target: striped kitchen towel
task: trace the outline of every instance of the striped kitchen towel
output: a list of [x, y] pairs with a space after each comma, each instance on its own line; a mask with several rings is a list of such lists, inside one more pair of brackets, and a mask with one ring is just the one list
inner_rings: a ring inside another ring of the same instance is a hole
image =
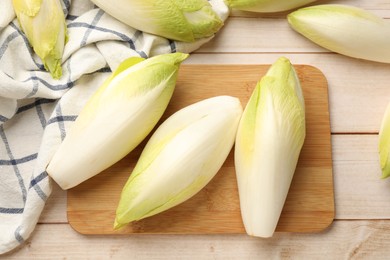
[[[66, 17], [69, 36], [69, 41], [65, 48], [63, 58], [63, 77], [59, 80], [53, 80], [48, 72], [44, 71], [42, 62], [33, 52], [15, 17], [12, 6], [12, 0], [2, 0], [0, 8], [0, 231], [0, 254], [7, 252], [21, 244], [28, 238], [35, 227], [46, 201], [50, 195], [52, 182], [44, 169], [66, 134], [87, 99], [119, 63], [130, 56], [150, 57], [155, 55], [179, 51], [190, 53], [211, 39], [203, 39], [194, 43], [185, 43], [172, 41], [136, 30], [119, 22], [86, 0], [63, 0], [62, 4]], [[210, 0], [213, 7], [223, 20], [227, 18], [229, 11], [222, 0]]]

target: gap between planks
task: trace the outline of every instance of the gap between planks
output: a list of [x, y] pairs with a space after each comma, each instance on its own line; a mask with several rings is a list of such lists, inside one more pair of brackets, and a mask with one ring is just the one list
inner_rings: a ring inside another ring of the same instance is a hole
[[369, 136], [374, 136], [379, 134], [379, 132], [375, 131], [371, 132], [332, 132], [331, 135], [343, 136], [343, 135], [347, 136], [348, 135], [352, 135], [356, 136], [360, 135]]

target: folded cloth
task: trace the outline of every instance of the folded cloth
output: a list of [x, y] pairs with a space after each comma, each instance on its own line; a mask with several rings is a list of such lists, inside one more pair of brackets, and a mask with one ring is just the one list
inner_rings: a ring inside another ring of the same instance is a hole
[[[20, 27], [14, 13], [11, 0], [2, 0], [0, 11], [0, 231], [0, 254], [7, 252], [21, 244], [28, 238], [35, 227], [46, 202], [51, 192], [51, 180], [45, 170], [48, 163], [88, 98], [123, 60], [132, 56], [140, 56], [145, 58], [164, 53], [177, 52], [190, 53], [211, 39], [209, 38], [200, 40], [194, 43], [187, 43], [172, 41], [136, 30], [116, 20], [86, 0], [63, 0], [62, 4], [66, 17], [69, 36], [63, 55], [63, 75], [60, 80], [55, 80], [45, 71], [41, 60], [34, 53]], [[230, 12], [221, 0], [209, 0], [213, 8], [224, 21]]]

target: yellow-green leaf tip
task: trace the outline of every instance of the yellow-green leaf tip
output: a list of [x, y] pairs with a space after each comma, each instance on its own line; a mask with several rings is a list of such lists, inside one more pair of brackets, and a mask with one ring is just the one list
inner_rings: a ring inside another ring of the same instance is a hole
[[380, 165], [382, 173], [382, 178], [388, 178], [390, 175], [390, 155], [389, 157], [390, 149], [390, 105], [389, 103], [386, 110], [382, 120], [381, 127], [379, 133], [379, 153]]
[[42, 59], [45, 69], [50, 72], [50, 73], [55, 80], [62, 76], [62, 70], [61, 66], [64, 47], [67, 41], [67, 26], [65, 22], [65, 17], [59, 0], [13, 0], [13, 6], [20, 25], [35, 53]]

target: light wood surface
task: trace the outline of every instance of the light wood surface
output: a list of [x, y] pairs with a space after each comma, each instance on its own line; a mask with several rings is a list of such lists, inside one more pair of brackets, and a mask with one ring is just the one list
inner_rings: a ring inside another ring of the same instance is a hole
[[385, 232], [390, 230], [390, 221], [378, 220], [359, 220], [357, 221], [335, 221], [331, 228], [317, 234], [283, 233], [276, 233], [274, 237], [269, 239], [256, 239], [243, 234], [225, 235], [142, 235], [138, 234], [127, 236], [90, 236], [80, 235], [65, 224], [43, 224], [38, 226], [27, 246], [21, 248], [13, 254], [9, 255], [7, 259], [144, 259], [277, 259], [387, 259], [390, 254], [390, 247], [385, 246], [389, 244], [389, 235]]
[[[83, 234], [172, 233], [176, 234], [245, 233], [240, 213], [237, 185], [234, 166], [234, 157], [232, 151], [214, 179], [194, 197], [182, 204], [156, 216], [132, 223], [117, 231], [113, 230], [113, 222], [121, 191], [138, 159], [142, 146], [136, 151], [102, 173], [68, 191], [68, 221], [73, 228]], [[303, 65], [295, 65], [301, 83], [305, 99], [306, 113], [306, 138], [288, 196], [276, 230], [280, 232], [317, 232], [326, 228], [332, 223], [334, 216], [334, 201], [330, 130], [328, 102], [328, 88], [325, 76], [315, 67]], [[162, 121], [170, 115], [184, 107], [204, 99], [220, 95], [228, 95], [238, 97], [244, 107], [257, 83], [270, 67], [269, 65], [181, 65], [175, 91]]]
[[[73, 230], [67, 221], [66, 210], [67, 195], [56, 184], [40, 219], [40, 223], [25, 246], [1, 258], [8, 259], [180, 259], [389, 259], [390, 253], [390, 180], [381, 180], [377, 149], [377, 135], [385, 108], [390, 100], [390, 64], [382, 64], [349, 58], [323, 50], [288, 29], [284, 14], [265, 15], [234, 12], [224, 27], [212, 41], [193, 54], [185, 63], [190, 64], [270, 64], [281, 56], [286, 56], [295, 64], [313, 65], [323, 72], [328, 81], [335, 199], [335, 220], [331, 226], [323, 232], [312, 234], [282, 233], [278, 232], [272, 239], [254, 239], [243, 234], [205, 235], [126, 235], [96, 236], [82, 235]], [[390, 0], [329, 0], [318, 3], [347, 4], [366, 8], [385, 18], [390, 18]], [[236, 31], [239, 35], [229, 35]]]

